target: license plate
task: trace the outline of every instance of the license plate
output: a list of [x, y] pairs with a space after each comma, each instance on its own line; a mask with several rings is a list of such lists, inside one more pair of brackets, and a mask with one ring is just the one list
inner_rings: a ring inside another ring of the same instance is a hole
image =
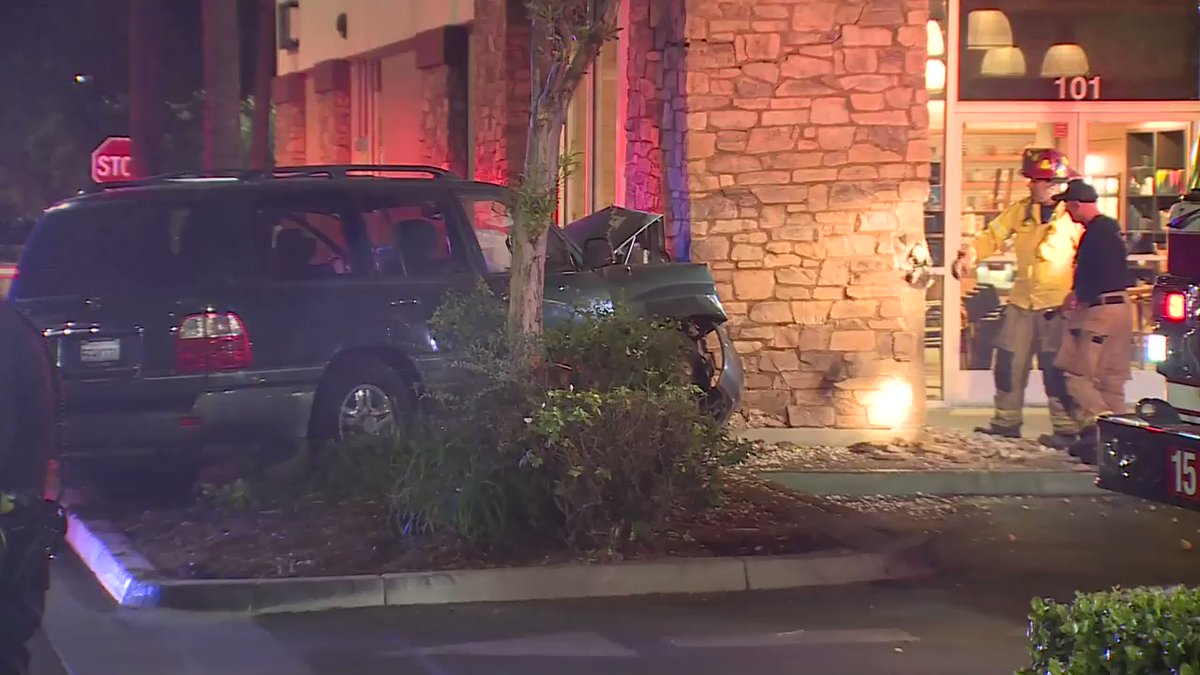
[[120, 340], [114, 339], [112, 340], [104, 340], [90, 341], [82, 343], [80, 349], [80, 361], [84, 364], [101, 364], [119, 361], [121, 356]]
[[1173, 448], [1169, 451], [1168, 460], [1168, 490], [1173, 497], [1192, 500], [1200, 499], [1200, 455], [1197, 451], [1178, 448]]

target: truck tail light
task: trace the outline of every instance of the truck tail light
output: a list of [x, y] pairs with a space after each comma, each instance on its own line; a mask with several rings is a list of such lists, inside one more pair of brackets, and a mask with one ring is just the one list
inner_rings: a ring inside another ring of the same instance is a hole
[[1164, 317], [1167, 321], [1180, 322], [1186, 320], [1187, 298], [1183, 292], [1169, 292], [1164, 296], [1163, 305], [1163, 311]]
[[235, 313], [207, 313], [188, 316], [183, 320], [178, 329], [175, 348], [175, 370], [181, 374], [193, 374], [240, 370], [252, 365], [252, 345], [244, 325]]

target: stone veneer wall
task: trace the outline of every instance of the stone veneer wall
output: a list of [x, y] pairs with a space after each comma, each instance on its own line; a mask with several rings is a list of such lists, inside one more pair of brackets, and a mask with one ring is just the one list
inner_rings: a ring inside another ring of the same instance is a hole
[[686, 0], [687, 140], [694, 258], [710, 263], [731, 316], [732, 335], [746, 362], [748, 377], [744, 407], [786, 417], [789, 426], [853, 428], [881, 427], [870, 403], [886, 379], [899, 378], [913, 387], [913, 422], [923, 418], [923, 372], [919, 337], [923, 328], [923, 293], [904, 286], [893, 252], [900, 237], [921, 238], [929, 172], [928, 122], [923, 78], [928, 0]]
[[448, 26], [429, 31], [417, 37], [417, 64], [420, 71], [421, 91], [421, 140], [423, 152], [423, 161], [431, 165], [445, 167], [462, 176], [466, 176], [468, 165], [468, 133], [467, 126], [468, 104], [468, 30], [463, 26]]
[[275, 115], [274, 131], [275, 135], [274, 150], [274, 166], [296, 166], [305, 164], [307, 135], [306, 126], [306, 77], [302, 72], [275, 78], [272, 83], [272, 99]]
[[470, 39], [473, 70], [470, 97], [470, 114], [474, 116], [475, 178], [484, 181], [505, 183], [518, 176], [523, 167], [528, 129], [531, 90], [530, 75], [530, 30], [522, 0], [475, 0], [475, 13]]
[[462, 176], [467, 174], [467, 153], [465, 119], [467, 114], [465, 90], [467, 85], [463, 72], [445, 65], [421, 70], [422, 90], [422, 135], [423, 161], [431, 165], [445, 167]]
[[316, 148], [307, 148], [307, 164], [347, 164], [352, 161], [351, 94], [350, 63], [345, 60], [334, 60], [320, 63], [313, 67], [310, 77], [314, 78], [315, 96], [313, 110], [308, 111], [309, 122], [316, 124], [318, 141]]

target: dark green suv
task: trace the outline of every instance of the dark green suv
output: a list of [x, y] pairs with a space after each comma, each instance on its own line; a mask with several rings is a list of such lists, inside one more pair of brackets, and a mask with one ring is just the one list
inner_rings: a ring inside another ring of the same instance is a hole
[[[211, 450], [292, 448], [298, 440], [386, 430], [423, 383], [444, 373], [445, 356], [429, 333], [428, 321], [446, 292], [471, 289], [481, 277], [503, 293], [510, 265], [508, 242], [510, 192], [500, 186], [464, 180], [436, 168], [419, 166], [328, 166], [166, 177], [108, 187], [64, 201], [46, 210], [26, 244], [9, 297], [44, 330], [65, 380], [65, 455], [111, 458], [115, 454], [165, 453], [174, 463], [211, 456]], [[667, 263], [647, 252], [661, 244], [661, 218], [612, 208], [564, 229], [551, 228], [546, 276], [546, 323], [568, 320], [576, 304], [624, 300], [640, 312], [689, 320], [696, 342], [695, 374], [713, 414], [723, 419], [739, 404], [743, 377], [739, 359], [722, 327], [727, 318], [706, 265]]]

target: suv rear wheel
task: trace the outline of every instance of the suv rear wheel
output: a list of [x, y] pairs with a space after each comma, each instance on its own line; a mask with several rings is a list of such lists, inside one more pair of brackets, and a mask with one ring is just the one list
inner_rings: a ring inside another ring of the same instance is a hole
[[325, 440], [337, 440], [360, 434], [377, 436], [395, 431], [409, 402], [411, 389], [406, 381], [392, 368], [381, 360], [367, 357], [355, 360], [335, 367], [323, 383], [314, 403], [312, 430], [315, 438]]

